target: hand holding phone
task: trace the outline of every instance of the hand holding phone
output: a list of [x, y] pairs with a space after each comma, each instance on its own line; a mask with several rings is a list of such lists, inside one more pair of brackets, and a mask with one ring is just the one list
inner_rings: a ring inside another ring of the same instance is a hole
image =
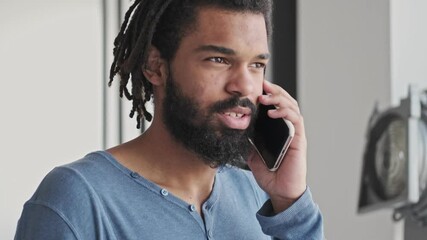
[[254, 135], [248, 139], [265, 164], [270, 171], [275, 171], [279, 168], [293, 138], [295, 133], [295, 129], [292, 123], [286, 119], [280, 118], [275, 119], [271, 118], [267, 115], [268, 110], [276, 108], [272, 105], [264, 105], [260, 104], [258, 108], [258, 114], [254, 126]]

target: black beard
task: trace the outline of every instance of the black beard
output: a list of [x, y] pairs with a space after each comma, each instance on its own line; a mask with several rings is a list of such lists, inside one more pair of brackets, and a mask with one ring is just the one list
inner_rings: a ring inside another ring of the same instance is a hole
[[[213, 104], [204, 111], [198, 107], [198, 103], [183, 94], [180, 87], [176, 84], [172, 77], [169, 77], [167, 81], [165, 98], [163, 102], [163, 122], [171, 134], [177, 141], [181, 143], [189, 150], [195, 153], [201, 157], [205, 163], [214, 168], [221, 166], [229, 165], [241, 167], [245, 165], [245, 162], [252, 148], [248, 138], [252, 131], [254, 119], [256, 114], [256, 106], [247, 98], [241, 99], [237, 96]], [[215, 113], [219, 113], [236, 106], [249, 107], [252, 111], [250, 127], [246, 130], [231, 129], [225, 126], [215, 126], [211, 120]]]

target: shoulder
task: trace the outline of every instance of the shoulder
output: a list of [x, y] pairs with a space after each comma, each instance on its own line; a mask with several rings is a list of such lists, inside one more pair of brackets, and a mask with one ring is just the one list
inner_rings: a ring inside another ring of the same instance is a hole
[[95, 212], [100, 212], [102, 207], [96, 192], [93, 187], [89, 176], [95, 172], [97, 168], [104, 169], [107, 162], [102, 155], [94, 153], [88, 155], [81, 159], [72, 163], [55, 168], [46, 175], [31, 198], [26, 202], [20, 219], [18, 225], [16, 235], [18, 239], [56, 239], [52, 236], [57, 236], [57, 239], [81, 239], [81, 236], [87, 236], [81, 231], [87, 227], [81, 225], [90, 226], [91, 221], [86, 221], [92, 218]]
[[[90, 180], [91, 176], [96, 175], [100, 172], [96, 169], [101, 169], [106, 168], [107, 161], [102, 155], [97, 152], [86, 155], [86, 156], [81, 159], [66, 165], [60, 166], [55, 168], [47, 174], [40, 184], [33, 196], [28, 202], [33, 203], [42, 204], [57, 209], [65, 210], [73, 207], [73, 203], [77, 203], [81, 204], [87, 202], [88, 198], [95, 198], [95, 193]], [[73, 211], [75, 209], [69, 209]]]

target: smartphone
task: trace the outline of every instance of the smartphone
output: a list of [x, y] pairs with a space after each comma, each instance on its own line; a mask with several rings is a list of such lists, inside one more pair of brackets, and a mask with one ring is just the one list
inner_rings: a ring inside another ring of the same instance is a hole
[[275, 109], [275, 106], [271, 105], [265, 105], [259, 104], [258, 109], [258, 114], [254, 124], [254, 129], [253, 136], [249, 137], [249, 141], [252, 145], [270, 171], [275, 171], [279, 168], [293, 138], [295, 133], [295, 129], [293, 125], [290, 121], [283, 118], [274, 119], [267, 116], [267, 111], [271, 109]]

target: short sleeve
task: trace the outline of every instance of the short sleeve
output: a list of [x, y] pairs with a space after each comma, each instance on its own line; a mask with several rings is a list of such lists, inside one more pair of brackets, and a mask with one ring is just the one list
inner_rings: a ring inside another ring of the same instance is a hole
[[24, 210], [23, 211], [16, 230], [15, 240], [55, 240], [59, 239], [68, 240], [74, 240], [78, 239], [73, 231], [66, 221], [62, 218], [60, 213], [51, 208], [40, 203], [27, 202], [24, 206]]
[[43, 239], [95, 239], [96, 230], [103, 231], [102, 227], [97, 226], [102, 222], [98, 217], [101, 210], [98, 198], [83, 176], [73, 169], [65, 167], [59, 167], [54, 169], [45, 177], [32, 197], [24, 206], [18, 225], [15, 239], [30, 239], [34, 240]]

